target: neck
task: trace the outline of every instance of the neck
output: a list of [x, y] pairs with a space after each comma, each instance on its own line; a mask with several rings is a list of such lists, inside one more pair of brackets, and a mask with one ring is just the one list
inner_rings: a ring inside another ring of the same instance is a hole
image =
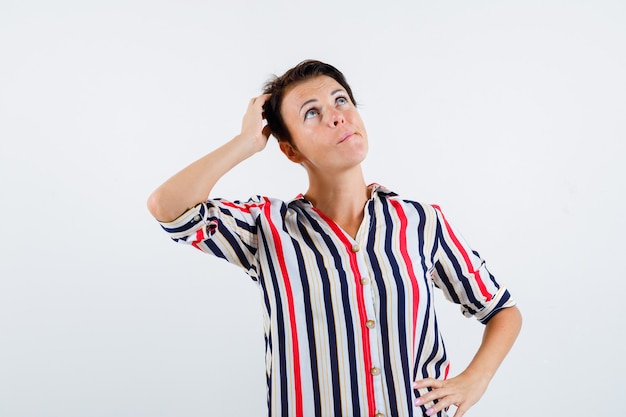
[[369, 191], [365, 182], [360, 165], [352, 170], [334, 176], [309, 175], [309, 189], [305, 195], [315, 208], [321, 211], [354, 238], [362, 221], [365, 204], [369, 198]]

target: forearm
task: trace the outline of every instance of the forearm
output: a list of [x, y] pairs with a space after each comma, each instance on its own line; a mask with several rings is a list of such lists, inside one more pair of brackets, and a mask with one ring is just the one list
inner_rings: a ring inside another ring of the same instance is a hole
[[186, 210], [207, 199], [214, 186], [220, 178], [235, 166], [252, 155], [256, 152], [255, 145], [240, 134], [220, 147], [189, 165], [168, 179], [151, 194], [148, 200], [148, 209], [157, 220], [166, 222], [174, 220]]
[[522, 322], [521, 314], [518, 308], [514, 306], [502, 310], [492, 317], [486, 325], [483, 336], [482, 342], [475, 356], [463, 373], [479, 379], [488, 384], [513, 345], [520, 331]]
[[206, 200], [217, 181], [227, 172], [241, 162], [256, 153], [264, 149], [270, 134], [269, 128], [264, 122], [263, 105], [271, 95], [265, 94], [250, 100], [247, 110], [243, 118], [241, 133], [225, 144], [186, 167], [166, 181], [151, 194], [148, 200], [148, 208], [152, 215], [159, 221], [166, 222], [174, 220], [189, 208], [194, 206]]

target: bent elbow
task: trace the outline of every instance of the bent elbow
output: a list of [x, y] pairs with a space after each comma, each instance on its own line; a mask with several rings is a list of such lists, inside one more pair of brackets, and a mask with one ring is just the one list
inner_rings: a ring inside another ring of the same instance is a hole
[[147, 207], [152, 216], [159, 221], [170, 221], [166, 217], [161, 194], [158, 189], [153, 192], [149, 195], [147, 202]]

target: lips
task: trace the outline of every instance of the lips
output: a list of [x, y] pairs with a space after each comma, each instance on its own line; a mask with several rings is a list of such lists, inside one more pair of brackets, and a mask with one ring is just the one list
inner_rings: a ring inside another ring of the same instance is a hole
[[354, 135], [354, 132], [350, 131], [346, 131], [339, 139], [338, 143], [341, 143], [345, 141]]

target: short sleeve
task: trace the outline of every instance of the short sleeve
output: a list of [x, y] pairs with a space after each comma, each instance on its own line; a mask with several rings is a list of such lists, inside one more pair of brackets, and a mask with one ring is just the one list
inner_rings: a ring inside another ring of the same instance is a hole
[[514, 301], [506, 288], [500, 285], [489, 271], [485, 262], [477, 252], [471, 249], [460, 233], [451, 226], [438, 205], [434, 207], [437, 214], [436, 246], [434, 270], [432, 276], [434, 282], [444, 293], [447, 299], [461, 305], [461, 309], [464, 315], [475, 317], [484, 324], [500, 310], [515, 305]]
[[176, 242], [190, 245], [206, 253], [212, 254], [244, 269], [252, 278], [256, 280], [258, 263], [257, 254], [258, 243], [257, 228], [257, 220], [262, 211], [265, 201], [264, 197], [256, 197], [250, 199], [245, 203], [220, 199], [212, 199], [199, 204], [188, 210], [172, 222], [160, 222], [161, 226], [169, 235]]

